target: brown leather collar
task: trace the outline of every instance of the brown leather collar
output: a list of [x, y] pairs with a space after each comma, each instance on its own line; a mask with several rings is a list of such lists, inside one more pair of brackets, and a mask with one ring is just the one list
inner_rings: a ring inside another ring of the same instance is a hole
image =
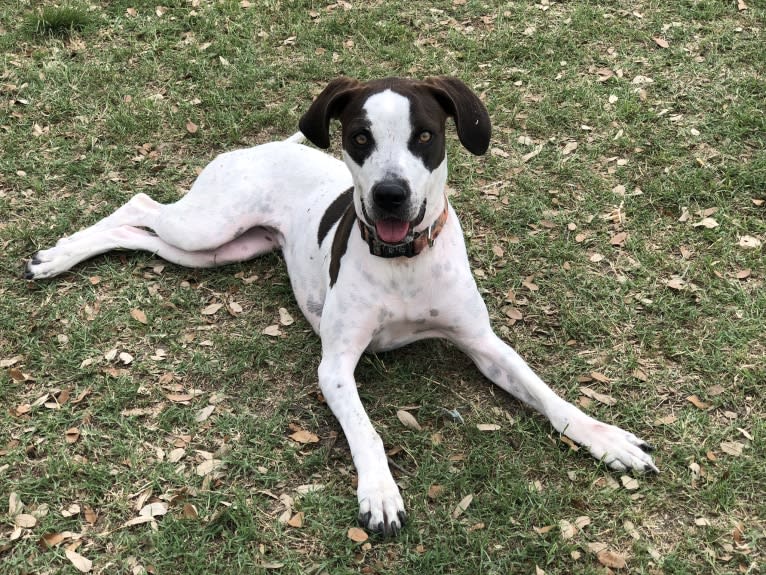
[[368, 245], [372, 255], [385, 258], [406, 257], [413, 257], [421, 253], [426, 246], [431, 247], [443, 228], [449, 213], [449, 204], [445, 195], [444, 201], [445, 203], [444, 210], [432, 225], [418, 232], [411, 232], [403, 242], [396, 244], [391, 244], [384, 242], [378, 238], [375, 228], [358, 219], [360, 229], [362, 237]]

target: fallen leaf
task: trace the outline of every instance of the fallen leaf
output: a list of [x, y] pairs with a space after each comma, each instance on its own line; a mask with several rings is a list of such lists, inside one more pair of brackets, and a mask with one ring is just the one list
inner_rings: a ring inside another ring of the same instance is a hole
[[76, 515], [80, 513], [80, 506], [77, 504], [71, 504], [66, 508], [61, 511], [61, 516], [65, 518], [70, 517]]
[[669, 47], [669, 43], [664, 38], [658, 37], [653, 37], [654, 42], [660, 47], [663, 48], [667, 48]]
[[472, 502], [473, 498], [473, 494], [469, 494], [460, 501], [455, 508], [452, 513], [452, 518], [456, 519], [466, 511]]
[[584, 395], [593, 399], [599, 402], [609, 406], [614, 405], [618, 402], [616, 399], [608, 395], [600, 393], [590, 388], [585, 386], [580, 386], [580, 392]]
[[98, 519], [98, 515], [90, 506], [85, 506], [83, 514], [86, 521], [92, 525], [96, 523]]
[[298, 443], [306, 444], [311, 443], [318, 443], [320, 439], [317, 435], [305, 430], [301, 429], [288, 436], [289, 438]]
[[189, 394], [166, 394], [167, 399], [173, 402], [182, 403], [187, 402], [193, 399], [195, 395]]
[[187, 502], [183, 504], [182, 512], [182, 516], [186, 519], [194, 519], [198, 518], [198, 513], [197, 509], [192, 503]]
[[700, 526], [709, 526], [711, 525], [710, 521], [706, 518], [702, 517], [696, 517], [694, 521], [695, 525]]
[[219, 311], [223, 307], [223, 303], [214, 303], [207, 306], [201, 310], [201, 315], [212, 315]]
[[526, 163], [532, 159], [539, 155], [543, 148], [543, 144], [540, 144], [532, 151], [522, 156], [521, 161], [524, 163]]
[[496, 147], [492, 147], [490, 150], [491, 155], [504, 158], [508, 158], [509, 154], [500, 148]]
[[549, 525], [547, 526], [539, 527], [533, 526], [533, 530], [534, 530], [536, 534], [543, 535], [549, 532], [554, 529], [555, 525]]
[[501, 429], [501, 426], [498, 424], [488, 424], [484, 423], [486, 424], [477, 424], [476, 426], [479, 431], [496, 431]]
[[755, 249], [760, 248], [762, 244], [761, 240], [752, 236], [747, 235], [740, 237], [738, 244], [741, 247], [747, 249]]
[[287, 525], [296, 528], [300, 528], [303, 526], [304, 516], [304, 512], [298, 512], [291, 517], [287, 522]]
[[118, 356], [119, 360], [125, 365], [128, 365], [133, 362], [134, 358], [132, 355], [126, 352], [121, 352]]
[[274, 324], [276, 325], [271, 325], [263, 329], [262, 333], [269, 336], [274, 337], [278, 337], [282, 335], [282, 333], [279, 328], [279, 325]]
[[606, 549], [597, 553], [597, 558], [600, 563], [606, 567], [614, 569], [624, 569], [626, 566], [626, 561], [624, 556], [615, 552]]
[[743, 443], [735, 441], [731, 442], [721, 442], [720, 447], [723, 452], [736, 457], [742, 456], [741, 455], [745, 446]]
[[737, 5], [738, 11], [743, 11], [748, 9], [748, 7], [745, 2], [744, 0], [737, 0]]
[[561, 519], [558, 524], [561, 534], [562, 540], [568, 540], [572, 538], [577, 534], [577, 528], [573, 524], [566, 520]]
[[215, 470], [222, 467], [224, 464], [222, 460], [216, 459], [208, 459], [199, 464], [196, 469], [196, 474], [199, 476], [204, 476], [209, 474]]
[[49, 533], [45, 534], [41, 537], [40, 542], [47, 547], [51, 548], [57, 546], [67, 539], [72, 534], [69, 532], [62, 532], [60, 533]]
[[626, 475], [622, 475], [620, 478], [622, 484], [624, 488], [631, 491], [639, 489], [639, 483], [637, 479], [633, 477]]
[[698, 222], [693, 224], [693, 227], [704, 227], [708, 229], [712, 229], [718, 227], [719, 223], [715, 219], [711, 217], [706, 217]]
[[610, 245], [618, 247], [623, 247], [628, 237], [627, 232], [619, 232], [613, 236], [610, 240]]
[[9, 496], [8, 514], [12, 516], [19, 514], [23, 510], [24, 505], [17, 493], [11, 492]]
[[198, 423], [204, 422], [212, 413], [216, 407], [213, 405], [209, 405], [199, 411], [195, 416], [194, 420]]
[[69, 444], [76, 443], [80, 436], [79, 428], [75, 427], [70, 427], [72, 428], [67, 429], [65, 433], [65, 442]]
[[92, 568], [92, 561], [86, 558], [73, 550], [65, 549], [65, 555], [79, 572], [85, 573], [90, 572]]
[[587, 526], [591, 524], [591, 519], [587, 516], [579, 516], [575, 519], [574, 524], [578, 529], [582, 529]]
[[293, 318], [286, 308], [279, 308], [279, 321], [282, 326], [288, 326], [294, 323], [294, 319]]
[[130, 311], [131, 317], [137, 321], [143, 324], [147, 324], [148, 322], [146, 314], [140, 309], [135, 308]]
[[414, 416], [407, 411], [403, 410], [398, 410], [396, 413], [397, 417], [402, 424], [406, 427], [413, 430], [420, 431], [422, 430], [422, 428]]
[[444, 489], [442, 485], [434, 484], [429, 487], [427, 495], [429, 499], [434, 500], [438, 498], [442, 494]]
[[[139, 512], [139, 516], [143, 516], [154, 517], [161, 516], [166, 514], [168, 510], [168, 503], [164, 501], [157, 501], [143, 506]], [[209, 461], [215, 461], [214, 459]]]
[[188, 120], [186, 124], [186, 129], [188, 133], [193, 134], [197, 133], [198, 129], [198, 127], [195, 123], [190, 120]]
[[24, 528], [30, 529], [34, 527], [37, 523], [37, 518], [30, 514], [19, 514], [14, 517], [14, 524], [19, 527]]
[[362, 529], [357, 527], [353, 527], [348, 530], [347, 535], [348, 538], [357, 543], [362, 543], [366, 541], [369, 537], [367, 533]]
[[232, 301], [230, 301], [228, 305], [230, 311], [234, 314], [238, 314], [242, 313], [243, 309], [241, 305], [239, 303]]
[[660, 425], [670, 425], [676, 422], [678, 418], [674, 414], [671, 414], [655, 419], [655, 424]]
[[689, 395], [686, 399], [696, 407], [701, 410], [705, 410], [709, 408], [711, 404], [703, 402], [697, 395]]
[[562, 151], [563, 156], [564, 155], [568, 155], [575, 151], [578, 147], [578, 143], [573, 141], [569, 141], [571, 142], [567, 142]]

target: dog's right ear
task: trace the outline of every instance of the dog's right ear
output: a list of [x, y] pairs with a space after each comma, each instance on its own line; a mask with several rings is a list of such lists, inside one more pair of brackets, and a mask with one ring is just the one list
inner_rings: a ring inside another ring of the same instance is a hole
[[331, 119], [338, 118], [353, 92], [361, 84], [357, 80], [346, 77], [340, 77], [331, 81], [317, 97], [299, 121], [299, 128], [306, 138], [319, 148], [325, 149], [330, 146], [329, 127]]

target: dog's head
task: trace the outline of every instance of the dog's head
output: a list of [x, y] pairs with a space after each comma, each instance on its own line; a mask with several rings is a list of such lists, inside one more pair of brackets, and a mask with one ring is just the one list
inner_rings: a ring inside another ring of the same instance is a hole
[[432, 78], [421, 81], [397, 78], [391, 78], [363, 83], [353, 79], [342, 77], [329, 83], [300, 120], [300, 130], [312, 143], [324, 149], [330, 146], [329, 129], [330, 121], [335, 118], [341, 121], [343, 156], [352, 174], [355, 186], [354, 201], [358, 217], [375, 229], [380, 240], [391, 245], [401, 243], [413, 232], [428, 226], [436, 219], [444, 208], [443, 195], [447, 172], [445, 152], [445, 124], [448, 117], [454, 118], [458, 136], [464, 147], [474, 154], [482, 155], [488, 147], [491, 131], [489, 116], [480, 99], [460, 80], [449, 77]]

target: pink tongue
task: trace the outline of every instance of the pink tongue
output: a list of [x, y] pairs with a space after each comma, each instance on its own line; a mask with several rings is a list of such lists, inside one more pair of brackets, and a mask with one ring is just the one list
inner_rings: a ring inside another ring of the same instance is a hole
[[395, 219], [387, 219], [376, 222], [375, 226], [378, 236], [383, 242], [390, 243], [400, 243], [405, 239], [409, 231], [409, 222]]

